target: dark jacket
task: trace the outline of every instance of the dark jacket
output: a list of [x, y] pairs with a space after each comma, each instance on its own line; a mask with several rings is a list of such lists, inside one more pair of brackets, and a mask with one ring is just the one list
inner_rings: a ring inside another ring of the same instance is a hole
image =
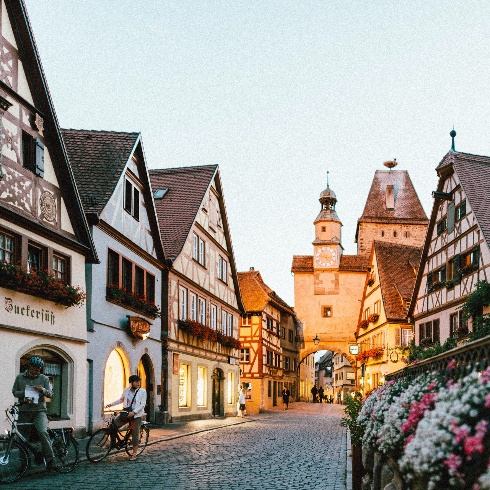
[[46, 411], [46, 397], [50, 398], [54, 396], [50, 386], [48, 377], [40, 373], [36, 378], [30, 378], [27, 369], [26, 371], [18, 375], [15, 380], [12, 390], [13, 395], [21, 401], [24, 401], [24, 390], [27, 385], [34, 386], [42, 386], [44, 390], [39, 395], [39, 400], [37, 404], [33, 403], [27, 403], [20, 406], [18, 411]]

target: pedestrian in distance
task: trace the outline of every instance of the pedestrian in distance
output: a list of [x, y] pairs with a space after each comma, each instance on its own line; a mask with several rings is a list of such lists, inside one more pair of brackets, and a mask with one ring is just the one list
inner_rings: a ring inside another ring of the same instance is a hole
[[315, 385], [311, 388], [311, 392], [313, 397], [313, 403], [316, 403], [317, 401], [317, 395], [318, 391]]
[[129, 423], [132, 430], [132, 435], [133, 453], [129, 461], [133, 461], [137, 459], [137, 455], [139, 443], [139, 434], [141, 426], [141, 422], [147, 398], [147, 394], [145, 389], [141, 388], [141, 378], [136, 375], [130, 375], [129, 380], [130, 386], [125, 388], [120, 398], [106, 405], [106, 408], [123, 403], [123, 409], [114, 422], [118, 428], [123, 426]]
[[318, 391], [319, 403], [322, 403], [323, 402], [324, 392], [323, 388], [321, 385]]
[[239, 416], [243, 418], [244, 417], [246, 413], [245, 400], [245, 390], [242, 388], [240, 391], [238, 403], [239, 403]]
[[[16, 376], [12, 390], [13, 395], [22, 403], [19, 409], [19, 423], [28, 423], [33, 424], [39, 436], [41, 442], [42, 452], [47, 465], [48, 470], [55, 468], [56, 465], [49, 435], [47, 431], [48, 425], [48, 419], [46, 413], [46, 398], [52, 398], [53, 394], [48, 377], [40, 373], [45, 363], [40, 357], [30, 357], [29, 362], [28, 369], [22, 373]], [[40, 452], [36, 457], [36, 462], [42, 464], [42, 457]]]
[[284, 410], [287, 410], [288, 408], [290, 395], [290, 391], [285, 386], [282, 391], [283, 404]]

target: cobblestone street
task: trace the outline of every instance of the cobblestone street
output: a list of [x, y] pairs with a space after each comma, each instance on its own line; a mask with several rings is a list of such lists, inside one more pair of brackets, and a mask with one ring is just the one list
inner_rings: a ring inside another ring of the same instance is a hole
[[[9, 489], [57, 489], [83, 490], [135, 488], [142, 489], [236, 489], [247, 490], [286, 489], [313, 489], [346, 490], [346, 432], [339, 425], [343, 407], [338, 405], [294, 403], [288, 411], [279, 410], [242, 419], [228, 419], [215, 422], [215, 427], [220, 423], [226, 427], [186, 434], [181, 430], [172, 430], [172, 423], [168, 429], [156, 429], [154, 433], [171, 439], [149, 445], [136, 462], [129, 462], [126, 453], [114, 454], [96, 465], [83, 460], [73, 474], [66, 475], [42, 472], [26, 476], [14, 484], [8, 485]], [[195, 431], [214, 427], [203, 421], [192, 423]], [[82, 442], [81, 453], [84, 458], [84, 446]]]

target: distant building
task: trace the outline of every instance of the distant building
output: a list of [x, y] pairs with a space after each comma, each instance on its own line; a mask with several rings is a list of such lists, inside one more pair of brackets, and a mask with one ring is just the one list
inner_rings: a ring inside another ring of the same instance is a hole
[[339, 354], [334, 354], [333, 358], [334, 372], [333, 388], [334, 394], [334, 403], [344, 403], [347, 396], [348, 396], [354, 391], [356, 391], [355, 380], [355, 372], [349, 361]]
[[240, 362], [241, 376], [240, 381], [246, 390], [247, 402], [247, 413], [257, 413], [269, 409], [281, 403], [281, 395], [283, 387], [289, 388], [294, 400], [297, 396], [298, 382], [297, 368], [298, 364], [298, 344], [299, 340], [298, 325], [293, 309], [286, 303], [270, 288], [265, 284], [259, 272], [252, 269], [250, 271], [238, 273], [240, 288], [246, 313], [241, 317], [240, 330], [241, 356]]
[[300, 365], [300, 401], [307, 402], [313, 402], [311, 391], [312, 388], [315, 384], [315, 367], [314, 354], [310, 354], [305, 358], [302, 361]]
[[331, 351], [327, 351], [315, 364], [315, 383], [318, 388], [323, 387], [325, 393], [333, 394], [333, 354]]

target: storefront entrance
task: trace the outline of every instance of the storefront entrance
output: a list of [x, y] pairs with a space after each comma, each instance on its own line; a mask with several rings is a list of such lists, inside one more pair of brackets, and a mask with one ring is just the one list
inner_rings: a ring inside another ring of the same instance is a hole
[[212, 390], [213, 388], [212, 404], [213, 416], [220, 416], [224, 415], [224, 408], [222, 399], [223, 395], [223, 381], [224, 377], [222, 369], [216, 368], [213, 372], [212, 379], [213, 383]]
[[141, 379], [141, 388], [145, 389], [147, 393], [147, 402], [145, 406], [146, 420], [151, 421], [154, 414], [152, 413], [153, 401], [153, 381], [151, 363], [149, 357], [146, 353], [140, 360], [138, 365], [137, 374]]

